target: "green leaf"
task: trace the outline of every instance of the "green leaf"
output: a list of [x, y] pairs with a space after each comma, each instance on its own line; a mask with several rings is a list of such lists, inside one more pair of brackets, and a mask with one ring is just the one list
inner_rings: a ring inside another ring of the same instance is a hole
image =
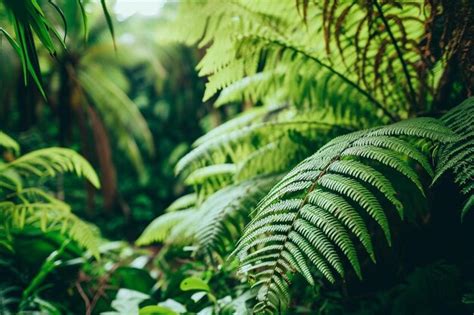
[[208, 284], [201, 279], [196, 277], [189, 277], [182, 280], [182, 281], [180, 285], [180, 289], [184, 291], [197, 290], [203, 290], [207, 292], [211, 291], [208, 285]]
[[139, 310], [139, 315], [176, 315], [179, 314], [170, 309], [166, 307], [157, 305], [150, 305], [144, 307]]
[[116, 45], [114, 28], [112, 19], [107, 7], [105, 0], [101, 0], [101, 3], [102, 7], [107, 23], [109, 30], [111, 34], [114, 46], [115, 50], [116, 49]]

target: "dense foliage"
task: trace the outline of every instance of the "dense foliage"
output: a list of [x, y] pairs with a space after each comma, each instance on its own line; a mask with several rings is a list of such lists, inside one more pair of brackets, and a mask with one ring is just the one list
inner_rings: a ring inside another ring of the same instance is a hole
[[[469, 245], [474, 236], [474, 159], [473, 4], [469, 1], [384, 1], [228, 0], [185, 1], [165, 4], [159, 17], [140, 20], [133, 17], [116, 24], [104, 0], [94, 16], [86, 12], [95, 5], [86, 1], [56, 3], [31, 0], [17, 2], [4, 0], [0, 9], [1, 30], [11, 47], [1, 47], [12, 66], [0, 66], [2, 107], [0, 142], [4, 160], [0, 166], [0, 251], [1, 275], [0, 310], [7, 313], [34, 311], [55, 314], [381, 314], [471, 314], [474, 310], [474, 257]], [[31, 149], [34, 136], [49, 146], [21, 155], [19, 143]], [[193, 68], [196, 57], [198, 74], [207, 80], [204, 92]], [[72, 172], [88, 181], [85, 186], [65, 173]], [[80, 148], [86, 160], [72, 150], [55, 146]], [[94, 196], [100, 179], [102, 198]], [[132, 241], [136, 244], [108, 240], [104, 237]], [[60, 15], [62, 23], [54, 22], [53, 12]], [[47, 62], [45, 51], [54, 56]]]

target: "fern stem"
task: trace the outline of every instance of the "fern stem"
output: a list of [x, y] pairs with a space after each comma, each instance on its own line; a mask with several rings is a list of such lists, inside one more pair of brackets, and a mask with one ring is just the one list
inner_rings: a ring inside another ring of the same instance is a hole
[[374, 0], [374, 4], [386, 29], [389, 36], [392, 42], [397, 53], [398, 58], [402, 66], [403, 71], [407, 81], [408, 87], [410, 92], [410, 96], [412, 105], [412, 109], [416, 109], [417, 107], [416, 94], [410, 78], [407, 65], [404, 60], [402, 52], [392, 31], [388, 22], [383, 13], [382, 7], [380, 5], [377, 0]]
[[321, 61], [320, 59], [313, 56], [304, 51], [293, 46], [291, 46], [283, 42], [273, 39], [274, 40], [266, 39], [270, 42], [281, 46], [285, 48], [285, 49], [289, 49], [301, 54], [311, 60], [319, 64], [319, 65], [333, 73], [340, 78], [346, 83], [353, 87], [359, 92], [363, 95], [374, 105], [379, 109], [382, 110], [385, 115], [389, 118], [391, 122], [395, 122], [401, 119], [398, 116], [393, 114], [387, 109], [378, 101], [367, 91], [338, 71], [333, 68], [329, 65]]

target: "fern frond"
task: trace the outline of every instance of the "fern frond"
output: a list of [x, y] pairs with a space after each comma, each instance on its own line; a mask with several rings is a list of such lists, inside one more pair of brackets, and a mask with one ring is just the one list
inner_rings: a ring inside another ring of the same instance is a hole
[[278, 180], [279, 176], [268, 176], [254, 179], [235, 184], [221, 189], [211, 195], [201, 204], [195, 208], [187, 208], [165, 213], [153, 221], [145, 230], [137, 241], [137, 245], [146, 245], [155, 242], [162, 242], [168, 245], [179, 245], [194, 244], [195, 252], [199, 254], [211, 255], [215, 252], [222, 255], [229, 252], [248, 220], [248, 214], [257, 204], [260, 199], [266, 194], [274, 183]]
[[287, 287], [278, 283], [288, 274], [301, 273], [309, 283], [313, 283], [311, 271], [313, 266], [330, 281], [335, 281], [334, 271], [344, 276], [344, 256], [358, 276], [362, 277], [356, 239], [375, 263], [375, 254], [368, 228], [368, 219], [376, 222], [390, 245], [391, 238], [387, 210], [384, 204], [389, 203], [403, 218], [403, 206], [386, 172], [380, 169], [389, 168], [402, 175], [422, 192], [424, 188], [413, 163], [417, 163], [424, 168], [429, 176], [432, 172], [426, 152], [420, 150], [419, 145], [427, 146], [432, 150], [437, 143], [446, 143], [455, 139], [454, 133], [434, 118], [421, 118], [396, 123], [392, 125], [365, 130], [337, 137], [294, 168], [262, 199], [234, 252], [241, 261], [241, 270], [256, 279], [260, 288], [259, 301], [254, 310], [268, 311], [279, 309], [283, 305], [278, 305], [280, 298], [287, 304]]
[[44, 232], [53, 230], [57, 230], [74, 240], [80, 245], [87, 249], [97, 258], [99, 257], [100, 234], [98, 229], [92, 225], [85, 222], [72, 213], [69, 205], [37, 188], [26, 188], [12, 195], [20, 202], [4, 201], [0, 201], [0, 215], [2, 219], [2, 223], [8, 230], [15, 229], [22, 229], [27, 225], [36, 225]]
[[225, 163], [221, 164], [216, 164], [197, 169], [192, 173], [185, 179], [185, 184], [192, 186], [198, 195], [198, 199], [201, 200], [221, 188], [226, 186], [232, 182], [236, 171], [236, 165], [229, 163]]
[[[148, 245], [157, 242], [178, 243], [178, 244], [189, 243], [195, 222], [192, 221], [196, 218], [196, 209], [188, 209], [171, 212], [166, 213], [160, 216], [150, 223], [136, 242], [137, 245]], [[178, 232], [184, 232], [180, 236]], [[176, 228], [178, 226], [182, 226], [180, 227]], [[186, 226], [186, 228], [182, 227]]]
[[[166, 31], [169, 37], [178, 38], [189, 44], [197, 44], [208, 48], [198, 67], [200, 75], [207, 76], [209, 81], [206, 87], [205, 100], [223, 90], [217, 102], [218, 106], [231, 101], [248, 100], [252, 102], [263, 101], [272, 98], [295, 105], [306, 105], [358, 118], [369, 117], [365, 122], [373, 125], [388, 118], [394, 121], [398, 117], [407, 117], [409, 113], [420, 109], [422, 100], [433, 94], [440, 78], [430, 71], [429, 62], [418, 44], [423, 40], [425, 25], [431, 12], [435, 12], [436, 8], [420, 2], [401, 3], [372, 1], [368, 2], [341, 2], [329, 0], [321, 4], [309, 2], [305, 5], [305, 22], [301, 19], [294, 3], [290, 1], [258, 1], [240, 0], [230, 1], [209, 1], [200, 2], [188, 1], [181, 4], [176, 24]], [[182, 25], [193, 25], [192, 31]]]
[[16, 141], [6, 134], [0, 131], [0, 147], [2, 147], [8, 150], [12, 150], [15, 154], [19, 154], [20, 149], [19, 145]]
[[466, 195], [468, 199], [460, 214], [462, 219], [469, 210], [473, 208], [474, 204], [474, 111], [474, 96], [466, 100], [451, 110], [442, 117], [442, 121], [458, 135], [457, 141], [447, 144], [440, 149], [437, 155], [437, 162], [435, 174], [436, 174], [433, 180], [433, 184], [448, 171], [452, 171], [454, 175], [455, 181], [461, 188], [462, 193]]
[[[300, 144], [290, 156], [296, 156], [298, 150], [306, 150], [301, 144], [307, 142], [309, 146], [317, 146], [324, 138], [334, 134], [338, 135], [352, 129], [349, 124], [325, 123], [322, 119], [323, 114], [318, 112], [287, 110], [276, 110], [269, 108], [265, 115], [260, 114], [247, 121], [248, 115], [243, 121], [239, 121], [234, 124], [231, 120], [228, 125], [222, 125], [221, 133], [211, 132], [215, 136], [206, 135], [204, 139], [199, 140], [197, 147], [187, 154], [176, 164], [176, 173], [188, 172], [212, 164], [234, 163], [239, 168], [244, 159], [249, 158], [252, 153], [271, 143], [288, 140]], [[278, 145], [271, 152], [278, 152]]]
[[94, 187], [99, 188], [100, 184], [97, 175], [91, 165], [80, 155], [72, 150], [58, 147], [52, 148], [41, 149], [26, 154], [6, 164], [0, 165], [0, 172], [3, 173], [12, 170], [23, 176], [32, 176], [32, 175], [40, 177], [53, 176], [60, 173], [71, 172], [75, 173], [77, 176], [86, 178]]
[[199, 210], [202, 215], [196, 229], [196, 240], [197, 252], [209, 254], [216, 252], [222, 255], [228, 252], [229, 242], [233, 247], [234, 243], [248, 221], [250, 210], [254, 208], [258, 202], [270, 189], [281, 176], [269, 176], [267, 177], [256, 177], [250, 180], [228, 186], [218, 191], [212, 195], [200, 206]]
[[172, 212], [180, 210], [187, 209], [191, 208], [195, 206], [197, 202], [197, 194], [193, 193], [192, 193], [181, 196], [177, 199], [171, 204], [166, 208], [165, 212]]

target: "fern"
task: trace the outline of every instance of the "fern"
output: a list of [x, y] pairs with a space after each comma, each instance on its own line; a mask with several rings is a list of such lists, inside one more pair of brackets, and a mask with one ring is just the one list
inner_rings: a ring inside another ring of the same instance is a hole
[[440, 177], [448, 171], [452, 171], [455, 177], [455, 181], [461, 188], [462, 193], [467, 196], [467, 201], [461, 212], [462, 219], [469, 210], [474, 207], [474, 98], [471, 97], [445, 114], [442, 118], [443, 122], [455, 132], [459, 137], [457, 141], [446, 145], [439, 151], [437, 160], [436, 173], [433, 183], [437, 181]]
[[277, 180], [279, 176], [270, 176], [266, 177], [259, 177], [223, 188], [208, 198], [200, 207], [200, 220], [196, 227], [196, 252], [210, 255], [214, 252], [218, 253], [222, 256], [229, 253], [229, 248], [233, 248], [236, 240], [241, 233], [248, 220], [250, 211], [256, 206], [259, 201], [270, 189]]
[[[438, 8], [422, 2], [341, 2], [329, 0], [322, 3], [304, 2], [305, 19], [301, 19], [294, 1], [260, 1], [239, 0], [235, 1], [206, 1], [202, 3], [187, 1], [180, 5], [180, 13], [176, 22], [171, 29], [166, 29], [167, 36], [180, 39], [187, 43], [207, 47], [206, 53], [198, 66], [201, 75], [209, 77], [204, 100], [223, 90], [216, 104], [221, 105], [231, 101], [249, 100], [255, 102], [273, 99], [299, 106], [304, 104], [351, 117], [366, 118], [368, 123], [384, 122], [388, 119], [394, 121], [426, 106], [423, 100], [433, 95], [439, 82], [439, 75], [429, 70], [432, 62], [416, 44], [423, 40], [426, 22], [436, 13]], [[182, 26], [193, 24], [192, 31]]]
[[97, 259], [99, 255], [100, 234], [97, 228], [85, 222], [73, 214], [69, 206], [63, 202], [47, 194], [39, 189], [31, 188], [27, 188], [14, 195], [22, 203], [16, 203], [9, 201], [4, 201], [0, 202], [0, 215], [5, 228], [8, 230], [15, 229], [22, 229], [27, 225], [38, 225], [43, 232], [57, 230], [67, 235], [74, 240], [80, 245], [89, 250]]
[[[316, 146], [332, 135], [339, 135], [354, 128], [343, 120], [334, 119], [334, 123], [322, 123], [322, 114], [317, 112], [297, 111], [290, 109], [269, 107], [265, 110], [257, 109], [255, 114], [247, 113], [224, 124], [196, 141], [196, 148], [183, 157], [176, 166], [176, 173], [182, 173], [191, 172], [198, 168], [213, 164], [234, 163], [239, 171], [244, 160], [266, 145], [282, 141], [294, 143], [293, 147], [296, 151], [291, 153], [286, 150], [279, 150], [280, 146], [275, 146], [272, 151], [275, 156], [297, 156], [303, 154], [305, 147], [300, 144], [307, 142], [307, 146]], [[289, 145], [288, 150], [293, 146]]]
[[224, 163], [222, 164], [218, 164], [212, 165], [197, 169], [186, 178], [185, 183], [186, 184], [194, 187], [194, 189], [198, 195], [198, 200], [203, 200], [207, 196], [211, 194], [221, 188], [231, 183], [232, 183], [236, 170], [236, 165], [228, 163]]
[[375, 263], [375, 253], [367, 225], [368, 218], [376, 222], [390, 245], [391, 236], [387, 214], [382, 205], [387, 200], [402, 218], [403, 207], [394, 187], [385, 173], [379, 170], [382, 166], [390, 168], [404, 176], [423, 193], [424, 188], [419, 176], [410, 161], [417, 162], [429, 175], [433, 172], [427, 158], [411, 141], [412, 137], [424, 139], [426, 144], [453, 141], [455, 135], [435, 119], [420, 118], [358, 132], [335, 138], [297, 166], [280, 181], [259, 204], [251, 221], [240, 240], [234, 252], [241, 261], [241, 270], [256, 279], [255, 285], [260, 286], [259, 301], [255, 308], [255, 312], [284, 310], [288, 303], [288, 274], [301, 273], [310, 284], [314, 284], [313, 275], [310, 271], [313, 266], [331, 282], [335, 281], [337, 273], [344, 278], [345, 273], [342, 256], [346, 257], [357, 275], [361, 278], [361, 267], [353, 238], [357, 240]]
[[15, 292], [20, 290], [20, 288], [12, 286], [3, 285], [1, 286], [0, 287], [0, 312], [1, 314], [10, 315], [14, 313], [11, 310], [13, 305], [18, 304], [19, 300], [14, 294]]
[[[137, 245], [145, 245], [157, 242], [163, 242], [168, 245], [193, 245], [194, 249], [197, 254], [211, 255], [217, 253], [223, 256], [229, 252], [229, 248], [232, 248], [241, 231], [248, 221], [249, 212], [255, 207], [258, 202], [269, 190], [278, 178], [277, 176], [260, 177], [228, 186], [217, 191], [211, 195], [200, 205], [189, 209], [190, 204], [182, 207], [174, 203], [168, 208], [166, 213], [156, 219], [150, 224], [137, 241]], [[185, 209], [176, 210], [177, 206]]]
[[0, 146], [8, 150], [13, 150], [15, 154], [18, 154], [20, 150], [19, 148], [19, 144], [13, 139], [4, 133], [2, 132], [0, 132]]
[[170, 212], [164, 214], [152, 221], [137, 240], [136, 245], [147, 245], [156, 242], [165, 242], [169, 244], [177, 244], [181, 245], [185, 244], [189, 244], [192, 237], [195, 220], [198, 219], [195, 208], [188, 209]]
[[[205, 48], [205, 54], [198, 66], [199, 74], [208, 78], [204, 101], [214, 98], [216, 107], [236, 102], [253, 107], [209, 132], [194, 143], [194, 148], [177, 163], [176, 170], [194, 190], [197, 197], [174, 212], [168, 212], [154, 221], [140, 239], [139, 245], [156, 241], [178, 245], [194, 245], [195, 253], [224, 257], [234, 245], [234, 240], [241, 235], [232, 254], [240, 260], [240, 270], [259, 290], [255, 312], [277, 313], [286, 310], [290, 300], [289, 287], [295, 274], [299, 274], [313, 285], [321, 276], [332, 283], [353, 273], [362, 279], [363, 251], [374, 263], [377, 258], [375, 239], [380, 235], [391, 245], [393, 218], [414, 217], [416, 210], [408, 207], [411, 198], [424, 201], [427, 179], [436, 179], [453, 166], [456, 154], [463, 154], [464, 166], [459, 166], [460, 184], [470, 187], [469, 153], [465, 153], [472, 131], [468, 127], [460, 149], [454, 124], [467, 125], [473, 120], [467, 115], [461, 123], [452, 124], [467, 108], [460, 109], [458, 114], [446, 115], [441, 121], [433, 118], [403, 119], [434, 113], [432, 101], [444, 83], [438, 70], [446, 66], [446, 50], [435, 56], [426, 43], [432, 35], [425, 33], [442, 5], [418, 2], [356, 1], [345, 2], [329, 0], [322, 3], [305, 1], [257, 1], [243, 0], [227, 1], [209, 0], [204, 2], [182, 1], [176, 22], [163, 35]], [[278, 174], [285, 176], [257, 204], [261, 191], [257, 187], [261, 180]], [[401, 185], [408, 186], [410, 197], [402, 193]], [[242, 233], [241, 225], [251, 220]], [[296, 7], [301, 7], [302, 19]]]
[[22, 176], [52, 177], [59, 173], [70, 172], [74, 172], [77, 176], [86, 178], [94, 187], [99, 188], [100, 184], [97, 175], [89, 163], [81, 156], [72, 150], [63, 148], [48, 148], [34, 151], [24, 155], [17, 159], [6, 164], [0, 165], [0, 172], [14, 171]]
[[192, 208], [197, 202], [197, 196], [195, 193], [191, 193], [182, 196], [174, 201], [172, 204], [170, 204], [166, 210], [166, 212], [172, 212], [180, 210]]
[[[71, 172], [88, 180], [94, 187], [99, 188], [100, 184], [97, 175], [90, 164], [81, 156], [72, 150], [63, 148], [48, 148], [34, 151], [26, 154], [12, 161], [0, 164], [0, 192], [2, 193], [0, 201], [0, 230], [5, 231], [1, 238], [7, 240], [11, 231], [21, 229], [27, 226], [38, 226], [44, 231], [59, 230], [82, 246], [89, 250], [95, 257], [99, 257], [99, 249], [100, 235], [97, 228], [85, 222], [73, 214], [69, 206], [62, 201], [55, 198], [39, 188], [25, 188], [25, 179], [29, 179], [28, 184], [34, 178], [52, 177], [65, 172]], [[16, 151], [20, 151], [15, 141], [2, 133], [2, 146], [12, 148]]]

